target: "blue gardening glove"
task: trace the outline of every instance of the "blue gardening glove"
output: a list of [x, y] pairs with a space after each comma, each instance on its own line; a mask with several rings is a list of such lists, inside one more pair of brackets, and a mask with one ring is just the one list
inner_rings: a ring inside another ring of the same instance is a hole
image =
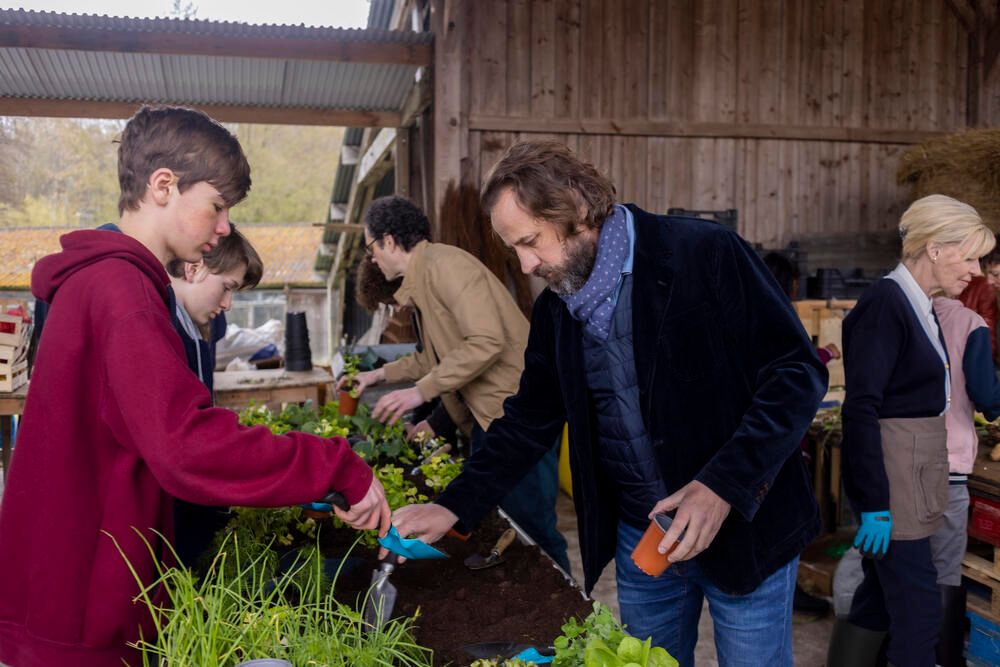
[[861, 525], [852, 544], [861, 551], [862, 556], [869, 557], [879, 560], [884, 557], [888, 549], [891, 535], [892, 519], [889, 511], [880, 511], [876, 512], [861, 512]]

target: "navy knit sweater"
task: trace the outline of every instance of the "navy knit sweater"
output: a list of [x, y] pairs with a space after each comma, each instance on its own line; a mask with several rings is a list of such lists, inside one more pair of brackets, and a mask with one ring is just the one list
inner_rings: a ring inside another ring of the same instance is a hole
[[843, 323], [846, 395], [842, 410], [843, 422], [843, 477], [847, 494], [856, 512], [889, 510], [889, 486], [883, 461], [879, 418], [921, 418], [939, 416], [946, 406], [944, 365], [922, 328], [905, 294], [895, 281], [882, 278], [866, 291]]

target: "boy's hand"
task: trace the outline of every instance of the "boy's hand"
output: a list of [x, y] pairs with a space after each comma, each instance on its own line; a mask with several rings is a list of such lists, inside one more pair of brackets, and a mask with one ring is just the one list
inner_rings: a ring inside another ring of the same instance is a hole
[[376, 404], [372, 412], [372, 417], [386, 423], [393, 424], [405, 413], [423, 404], [425, 400], [416, 386], [412, 388], [394, 391], [381, 397]]
[[343, 521], [352, 527], [359, 530], [371, 530], [377, 528], [381, 538], [387, 534], [391, 524], [391, 511], [386, 500], [383, 487], [377, 478], [373, 477], [372, 482], [363, 499], [351, 507], [349, 511], [345, 511], [337, 507], [333, 508], [337, 516]]
[[830, 354], [832, 359], [836, 360], [841, 358], [842, 354], [838, 347], [835, 343], [829, 343], [824, 346]]

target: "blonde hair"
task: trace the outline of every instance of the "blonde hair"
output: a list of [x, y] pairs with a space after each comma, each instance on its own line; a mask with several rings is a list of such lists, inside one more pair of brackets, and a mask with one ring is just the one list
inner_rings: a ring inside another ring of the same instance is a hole
[[965, 259], [980, 258], [989, 253], [996, 244], [995, 235], [972, 206], [946, 195], [935, 194], [923, 197], [913, 202], [901, 217], [899, 226], [904, 260], [918, 259], [926, 250], [927, 244], [933, 242], [944, 244], [970, 244]]

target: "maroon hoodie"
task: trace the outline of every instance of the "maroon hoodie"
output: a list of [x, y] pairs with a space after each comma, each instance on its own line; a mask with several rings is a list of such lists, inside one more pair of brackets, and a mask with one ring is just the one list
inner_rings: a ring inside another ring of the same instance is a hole
[[116, 667], [141, 664], [138, 654], [125, 643], [155, 634], [142, 602], [132, 602], [139, 589], [112, 537], [145, 583], [155, 581], [155, 565], [136, 529], [151, 542], [160, 559], [169, 560], [153, 529], [171, 538], [173, 497], [204, 505], [285, 506], [311, 501], [337, 489], [352, 503], [360, 502], [372, 481], [371, 471], [341, 437], [328, 440], [297, 433], [274, 437], [266, 427], [243, 428], [232, 411], [211, 407], [210, 394], [189, 368], [165, 304], [168, 277], [158, 260], [139, 242], [123, 234], [100, 231], [77, 231], [61, 237], [63, 252], [41, 259], [33, 270], [33, 294], [51, 304], [0, 509], [0, 662], [15, 667]]

